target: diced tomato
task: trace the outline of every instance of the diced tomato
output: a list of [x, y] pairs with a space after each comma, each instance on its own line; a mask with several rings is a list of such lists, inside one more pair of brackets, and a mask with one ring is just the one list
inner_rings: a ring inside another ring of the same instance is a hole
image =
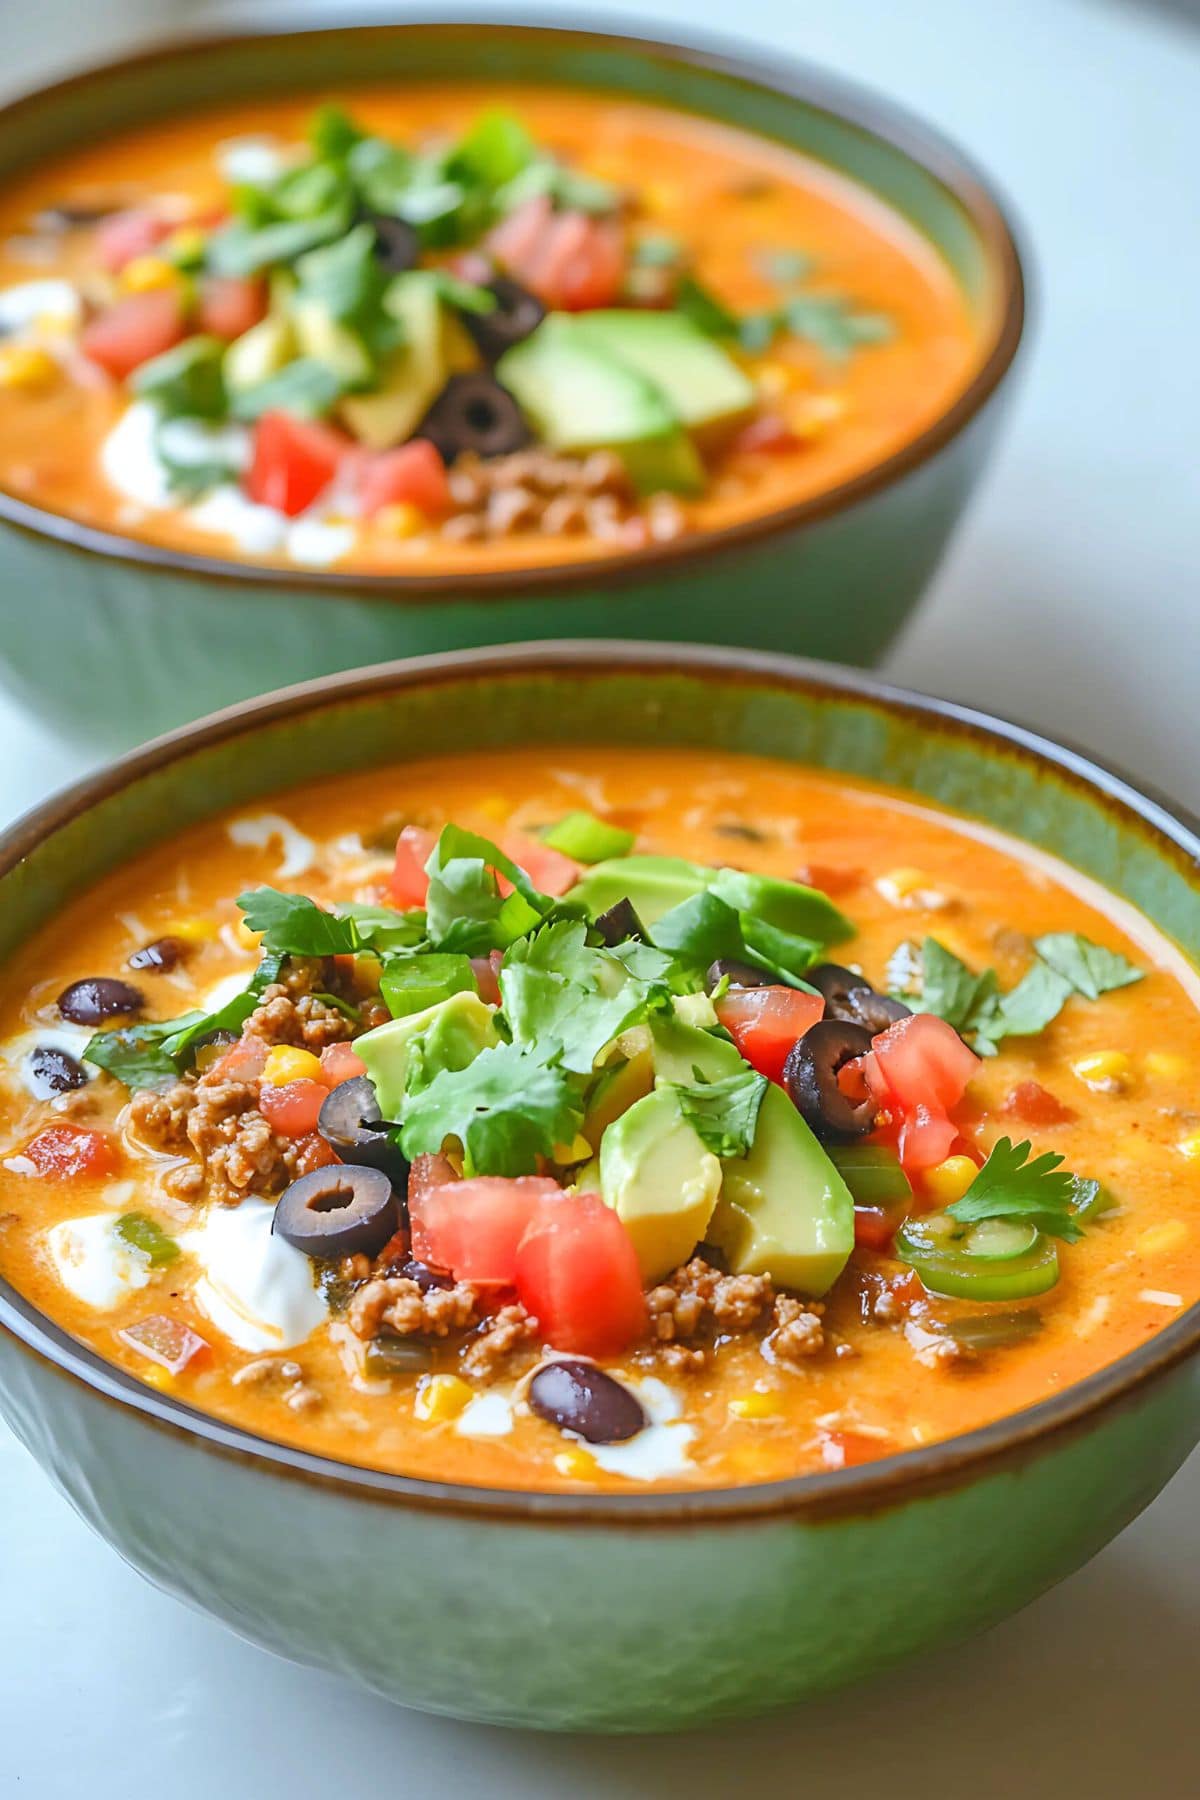
[[306, 509], [331, 482], [351, 447], [347, 439], [326, 425], [296, 418], [282, 410], [264, 413], [256, 427], [251, 464], [245, 478], [245, 489], [250, 499], [293, 517]]
[[296, 1175], [306, 1175], [316, 1169], [338, 1163], [341, 1160], [325, 1139], [317, 1132], [312, 1132], [303, 1138], [299, 1144], [296, 1160]]
[[135, 258], [150, 253], [171, 234], [175, 227], [170, 221], [148, 210], [137, 209], [115, 213], [102, 220], [96, 228], [95, 242], [98, 259], [109, 272], [117, 273]]
[[769, 986], [755, 989], [731, 990], [715, 1005], [719, 1022], [730, 1032], [741, 1054], [753, 1067], [773, 1081], [781, 1081], [784, 1062], [797, 1039], [822, 1017], [824, 1005], [823, 997], [782, 986]]
[[241, 336], [264, 318], [267, 311], [267, 293], [265, 281], [257, 278], [212, 276], [205, 279], [200, 292], [197, 317], [197, 330], [220, 338], [231, 340]]
[[555, 211], [545, 195], [530, 199], [506, 218], [489, 236], [488, 248], [518, 280], [539, 296], [547, 306], [558, 310], [579, 311], [617, 304], [623, 288], [627, 260], [624, 230], [618, 220], [596, 218], [576, 210]]
[[499, 1005], [501, 997], [498, 979], [499, 971], [503, 958], [503, 952], [491, 951], [489, 955], [471, 958], [471, 964], [480, 998], [488, 1005]]
[[414, 1200], [410, 1188], [409, 1206], [414, 1257], [427, 1264], [478, 1284], [511, 1287], [516, 1285], [518, 1247], [544, 1200], [562, 1193], [554, 1181], [528, 1175], [520, 1178], [480, 1177], [434, 1188]]
[[153, 1314], [116, 1333], [119, 1339], [143, 1357], [174, 1375], [179, 1373], [190, 1364], [208, 1359], [212, 1349], [206, 1340], [181, 1321], [164, 1314]]
[[[509, 832], [502, 846], [510, 858], [522, 868], [539, 891], [557, 897], [567, 892], [580, 878], [583, 872], [582, 864], [538, 839], [519, 832]], [[509, 885], [502, 881], [502, 892]]]
[[288, 1138], [303, 1138], [315, 1132], [321, 1107], [330, 1092], [323, 1082], [302, 1078], [276, 1086], [264, 1083], [259, 1098], [259, 1109], [273, 1131]]
[[321, 1079], [331, 1088], [345, 1081], [366, 1074], [366, 1065], [354, 1050], [352, 1043], [343, 1042], [330, 1045], [323, 1050], [320, 1057], [322, 1073]]
[[907, 1215], [909, 1208], [906, 1203], [901, 1202], [889, 1207], [854, 1205], [855, 1245], [883, 1252], [889, 1248], [897, 1231]]
[[752, 420], [738, 433], [733, 442], [732, 449], [737, 452], [771, 454], [783, 453], [795, 449], [800, 442], [795, 433], [778, 414], [762, 413]]
[[359, 480], [359, 499], [363, 514], [369, 517], [388, 506], [407, 503], [434, 520], [449, 511], [451, 502], [445, 465], [436, 447], [428, 439], [416, 438], [395, 448], [371, 457], [365, 461]]
[[1077, 1117], [1076, 1111], [1035, 1080], [1031, 1079], [1018, 1084], [1007, 1096], [1003, 1110], [1027, 1125], [1045, 1127], [1071, 1122]]
[[959, 1103], [981, 1062], [948, 1023], [931, 1014], [915, 1014], [901, 1019], [873, 1039], [873, 1049], [856, 1063], [878, 1105], [899, 1119], [898, 1154], [907, 1174], [918, 1173], [947, 1158], [960, 1134], [949, 1112]]
[[436, 1189], [446, 1184], [456, 1182], [459, 1178], [447, 1157], [440, 1154], [419, 1154], [411, 1164], [408, 1185], [408, 1202], [410, 1210], [415, 1206], [419, 1210], [425, 1198]]
[[141, 364], [179, 344], [186, 334], [184, 297], [177, 289], [157, 289], [128, 296], [106, 310], [84, 328], [79, 340], [81, 353], [116, 379], [123, 380]]
[[437, 841], [435, 834], [421, 827], [405, 826], [399, 834], [390, 884], [396, 906], [405, 911], [425, 906], [429, 882], [425, 867]]
[[862, 884], [865, 872], [859, 868], [810, 863], [796, 870], [794, 878], [797, 882], [815, 888], [832, 897], [846, 894]]
[[645, 1302], [636, 1254], [630, 1236], [618, 1216], [596, 1194], [564, 1195], [544, 1202], [521, 1242], [517, 1254], [516, 1285], [519, 1298], [529, 1312], [537, 1317], [544, 1339], [559, 1349], [595, 1356], [616, 1355], [638, 1338], [645, 1326]]
[[890, 1440], [852, 1431], [824, 1430], [820, 1433], [822, 1459], [827, 1469], [839, 1469], [856, 1466], [882, 1458], [892, 1453], [895, 1447]]
[[111, 1138], [106, 1133], [63, 1124], [46, 1128], [27, 1145], [24, 1152], [42, 1178], [56, 1180], [113, 1174], [119, 1163], [118, 1152]]
[[262, 1040], [252, 1036], [245, 1036], [230, 1048], [214, 1067], [212, 1072], [227, 1080], [254, 1081], [262, 1074], [269, 1048]]

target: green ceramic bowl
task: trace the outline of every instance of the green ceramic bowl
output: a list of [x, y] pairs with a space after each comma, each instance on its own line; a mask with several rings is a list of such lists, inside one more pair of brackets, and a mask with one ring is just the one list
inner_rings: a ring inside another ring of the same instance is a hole
[[[1200, 1438], [1200, 1305], [1111, 1367], [1033, 1408], [960, 1438], [860, 1468], [749, 1488], [648, 1496], [533, 1494], [457, 1487], [357, 1470], [258, 1439], [141, 1385], [79, 1346], [0, 1282], [0, 1410], [82, 1516], [154, 1583], [222, 1619], [244, 1637], [302, 1663], [350, 1675], [377, 1693], [411, 1706], [507, 1724], [618, 1731], [664, 1729], [778, 1706], [983, 1629], [1077, 1568], [1148, 1504]], [[1060, 855], [1138, 907], [1200, 962], [1200, 841], [1193, 827], [1081, 756], [962, 708], [901, 693], [858, 675], [776, 656], [578, 642], [464, 653], [329, 678], [225, 713], [144, 749], [40, 808], [0, 842], [0, 958], [81, 887], [184, 825], [304, 779], [450, 750], [580, 741], [687, 745], [763, 753], [888, 782], [971, 813]]]
[[912, 221], [949, 264], [979, 322], [984, 354], [975, 378], [929, 430], [862, 475], [814, 499], [730, 530], [595, 563], [471, 577], [369, 577], [273, 570], [169, 552], [85, 528], [0, 494], [0, 572], [8, 601], [0, 641], [0, 673], [64, 732], [122, 748], [216, 707], [282, 684], [394, 656], [538, 637], [613, 635], [777, 648], [867, 665], [878, 659], [918, 600], [983, 464], [1001, 417], [996, 395], [1021, 339], [1023, 283], [1011, 232], [994, 199], [961, 157], [921, 126], [837, 82], [776, 60], [755, 69], [723, 54], [572, 30], [440, 23], [249, 36], [162, 48], [52, 86], [0, 110], [0, 182], [48, 156], [120, 127], [243, 96], [344, 88], [364, 79], [410, 82], [444, 78], [555, 83], [656, 99], [766, 135], [846, 172]]

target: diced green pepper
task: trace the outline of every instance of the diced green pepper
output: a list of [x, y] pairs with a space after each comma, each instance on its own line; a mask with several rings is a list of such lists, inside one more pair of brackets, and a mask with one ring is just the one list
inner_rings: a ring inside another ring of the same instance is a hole
[[178, 1243], [165, 1232], [154, 1219], [140, 1212], [123, 1214], [116, 1222], [115, 1231], [126, 1243], [146, 1256], [152, 1267], [165, 1267], [177, 1259], [181, 1253]]
[[1057, 1252], [1052, 1242], [1027, 1221], [996, 1218], [966, 1225], [944, 1211], [906, 1220], [896, 1235], [896, 1255], [912, 1267], [929, 1293], [982, 1302], [1003, 1302], [1029, 1298], [1053, 1288], [1059, 1277]]
[[380, 979], [380, 991], [394, 1019], [423, 1011], [447, 999], [456, 992], [475, 992], [476, 983], [469, 958], [464, 955], [432, 953], [394, 959], [385, 965]]
[[634, 833], [609, 824], [581, 810], [570, 813], [542, 833], [543, 841], [553, 848], [581, 863], [592, 865], [609, 859], [625, 856], [636, 841]]

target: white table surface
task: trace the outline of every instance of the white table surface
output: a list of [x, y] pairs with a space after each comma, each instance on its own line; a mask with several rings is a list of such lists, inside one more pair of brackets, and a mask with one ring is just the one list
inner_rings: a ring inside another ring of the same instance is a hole
[[[1035, 319], [1009, 435], [918, 621], [887, 666], [894, 677], [1023, 718], [1086, 743], [1193, 806], [1200, 805], [1200, 253], [1195, 176], [1200, 164], [1200, 38], [1165, 13], [1079, 0], [837, 0], [742, 0], [734, 16], [748, 44], [783, 47], [891, 92], [969, 147], [1016, 202], [1033, 252]], [[1083, 1572], [983, 1639], [875, 1684], [767, 1722], [664, 1740], [544, 1739], [409, 1715], [254, 1650], [145, 1585], [85, 1530], [16, 1443], [0, 1434], [0, 1796], [110, 1800], [168, 1792], [174, 1800], [268, 1800], [342, 1793], [520, 1796], [730, 1795], [747, 1790], [970, 1800], [1086, 1794], [1093, 1800], [1181, 1800], [1200, 1791], [1197, 1685], [1200, 1663], [1200, 1459], [1195, 1459], [1147, 1514]], [[112, 50], [144, 29], [284, 13], [283, 5], [171, 5], [169, 0], [47, 0], [22, 8], [0, 4], [1, 82], [17, 86], [62, 62]], [[82, 759], [0, 698], [0, 818], [14, 814], [82, 770]], [[663, 31], [722, 27], [730, 12], [707, 0], [653, 0]]]

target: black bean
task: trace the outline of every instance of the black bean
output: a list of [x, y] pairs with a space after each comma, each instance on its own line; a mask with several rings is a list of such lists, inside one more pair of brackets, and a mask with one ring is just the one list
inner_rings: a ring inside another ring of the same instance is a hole
[[595, 918], [593, 927], [605, 945], [612, 947], [630, 939], [645, 942], [648, 934], [629, 898], [625, 896]]
[[164, 936], [133, 952], [127, 960], [127, 965], [130, 969], [152, 973], [165, 973], [174, 970], [188, 955], [188, 946], [183, 940], [172, 936]]
[[575, 1433], [589, 1443], [615, 1443], [631, 1438], [646, 1426], [647, 1418], [637, 1398], [616, 1379], [589, 1362], [577, 1360], [557, 1360], [543, 1365], [533, 1376], [527, 1392], [530, 1409], [547, 1422]]
[[371, 1256], [385, 1245], [400, 1224], [400, 1209], [390, 1181], [381, 1170], [361, 1166], [330, 1165], [310, 1172], [292, 1183], [277, 1203], [271, 1230], [294, 1247], [315, 1258], [329, 1260], [363, 1252]]
[[83, 978], [64, 989], [57, 1001], [60, 1014], [69, 1021], [84, 1025], [98, 1025], [108, 1018], [139, 1013], [144, 1005], [144, 998], [139, 989], [118, 979], [107, 977]]
[[484, 371], [452, 375], [416, 429], [416, 435], [432, 441], [445, 462], [451, 463], [461, 454], [471, 452], [485, 459], [517, 451], [532, 442], [532, 432], [513, 396]]
[[64, 1050], [54, 1046], [36, 1046], [30, 1055], [28, 1064], [31, 1084], [37, 1098], [46, 1099], [86, 1086], [89, 1076], [78, 1061]]
[[432, 1350], [429, 1344], [417, 1338], [382, 1335], [368, 1342], [364, 1355], [365, 1372], [370, 1376], [385, 1377], [425, 1372], [432, 1366]]
[[818, 1139], [827, 1142], [848, 1141], [872, 1129], [878, 1108], [869, 1095], [858, 1101], [843, 1093], [836, 1076], [845, 1063], [868, 1052], [872, 1046], [872, 1033], [860, 1024], [838, 1020], [823, 1020], [811, 1027], [794, 1045], [783, 1066], [783, 1083], [791, 1099]]

